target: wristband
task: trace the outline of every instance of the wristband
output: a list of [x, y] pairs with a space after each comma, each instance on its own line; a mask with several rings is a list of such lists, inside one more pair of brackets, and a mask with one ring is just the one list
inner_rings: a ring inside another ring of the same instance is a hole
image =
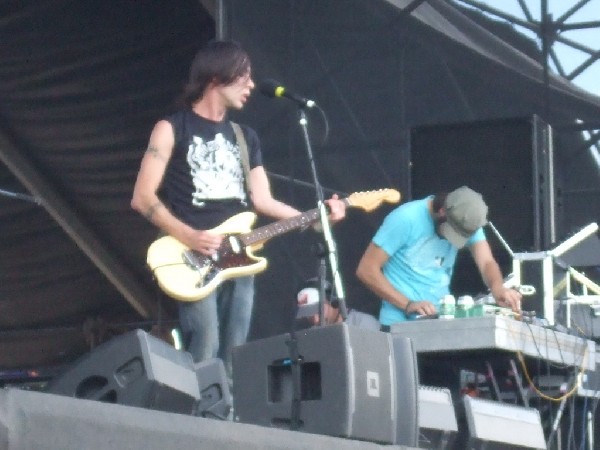
[[408, 311], [409, 306], [414, 302], [410, 300], [408, 300], [408, 302], [405, 307], [404, 310], [405, 312], [409, 312]]

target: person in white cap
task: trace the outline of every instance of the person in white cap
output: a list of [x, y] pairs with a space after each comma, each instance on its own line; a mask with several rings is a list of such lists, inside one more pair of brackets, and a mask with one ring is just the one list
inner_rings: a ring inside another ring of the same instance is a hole
[[360, 260], [356, 273], [359, 279], [373, 292], [382, 299], [379, 321], [385, 326], [415, 318], [420, 315], [432, 316], [438, 312], [439, 300], [449, 292], [449, 287], [458, 250], [464, 247], [469, 248], [483, 280], [490, 290], [497, 304], [504, 307], [509, 307], [516, 312], [520, 310], [521, 294], [516, 290], [504, 287], [502, 273], [492, 253], [482, 228], [487, 222], [488, 208], [481, 195], [464, 185], [449, 193], [443, 193], [403, 204], [393, 210], [385, 219]]
[[[297, 294], [298, 308], [297, 318], [307, 317], [310, 322], [313, 326], [319, 325], [319, 280], [316, 278], [312, 278], [305, 281], [304, 286]], [[323, 316], [323, 321], [325, 325], [340, 323], [344, 321], [339, 308], [339, 300], [332, 293], [332, 288], [329, 282], [325, 281], [324, 285], [325, 291], [325, 298]], [[376, 331], [380, 331], [380, 324], [376, 318], [369, 314], [352, 309], [348, 309], [347, 316], [345, 321], [348, 325]]]

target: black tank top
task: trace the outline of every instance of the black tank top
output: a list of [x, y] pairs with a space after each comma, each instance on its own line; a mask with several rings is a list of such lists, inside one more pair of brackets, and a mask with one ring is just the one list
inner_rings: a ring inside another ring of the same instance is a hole
[[[164, 178], [161, 194], [174, 215], [187, 224], [197, 229], [212, 229], [230, 217], [250, 208], [248, 197], [245, 187], [245, 178], [240, 156], [240, 152], [231, 123], [227, 120], [216, 122], [205, 119], [190, 110], [183, 110], [167, 117], [173, 128], [175, 137], [175, 147]], [[246, 126], [242, 126], [248, 149], [250, 168], [261, 166], [262, 162], [259, 140], [254, 130]]]

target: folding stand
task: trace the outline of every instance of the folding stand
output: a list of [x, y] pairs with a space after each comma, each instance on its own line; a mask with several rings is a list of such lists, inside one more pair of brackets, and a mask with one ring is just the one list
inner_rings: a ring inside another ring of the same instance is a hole
[[528, 281], [524, 282], [524, 278], [532, 275], [538, 277], [538, 294], [529, 299], [524, 299], [523, 310], [528, 311], [535, 311], [538, 316], [546, 320], [549, 325], [555, 325], [555, 314], [554, 301], [555, 295], [554, 270], [556, 265], [566, 271], [564, 283], [569, 292], [571, 277], [589, 289], [600, 295], [600, 287], [592, 281], [562, 261], [559, 257], [580, 243], [598, 230], [598, 223], [591, 223], [556, 247], [552, 250], [548, 251], [524, 253], [514, 253], [513, 258], [513, 283], [517, 286], [524, 284], [534, 284]]

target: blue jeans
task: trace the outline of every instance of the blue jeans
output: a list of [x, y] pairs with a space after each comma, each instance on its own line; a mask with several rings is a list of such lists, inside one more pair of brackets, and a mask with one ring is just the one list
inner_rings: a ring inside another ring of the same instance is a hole
[[194, 302], [178, 302], [179, 318], [185, 349], [192, 354], [194, 361], [198, 362], [208, 359], [218, 357], [223, 360], [228, 377], [231, 378], [232, 372], [232, 365], [231, 360], [233, 347], [246, 343], [249, 330], [253, 305], [254, 293], [254, 276], [248, 276], [225, 281], [212, 293], [204, 299]]

